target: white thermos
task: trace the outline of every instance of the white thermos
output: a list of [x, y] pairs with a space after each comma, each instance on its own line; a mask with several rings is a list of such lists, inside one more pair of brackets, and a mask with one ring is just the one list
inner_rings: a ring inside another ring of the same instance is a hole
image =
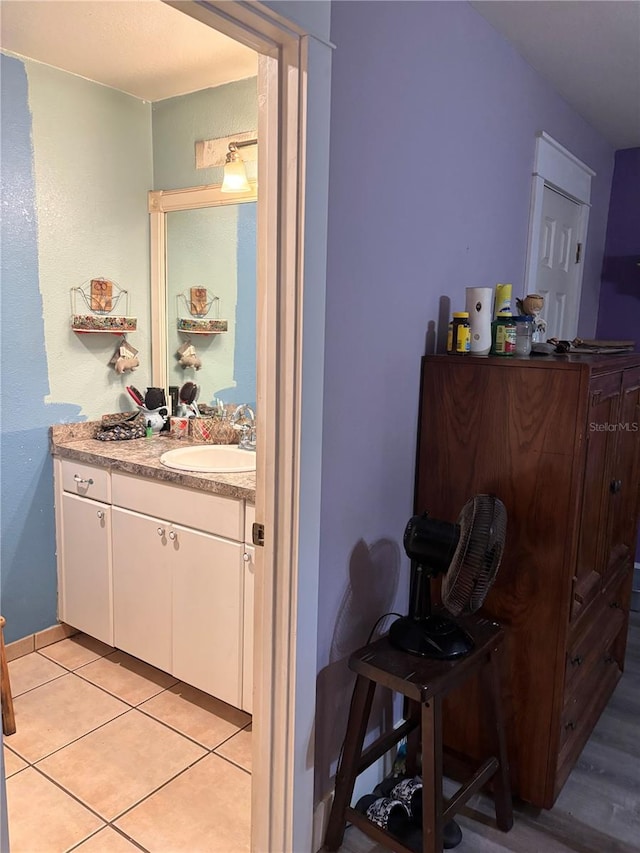
[[466, 287], [466, 309], [469, 314], [470, 330], [470, 352], [478, 355], [488, 354], [491, 348], [491, 325], [493, 309], [493, 287]]

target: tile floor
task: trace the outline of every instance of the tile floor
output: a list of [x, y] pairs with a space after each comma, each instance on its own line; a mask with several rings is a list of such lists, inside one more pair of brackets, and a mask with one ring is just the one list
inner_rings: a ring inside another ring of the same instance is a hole
[[8, 663], [17, 724], [16, 734], [3, 738], [11, 853], [61, 853], [72, 850], [82, 853], [124, 853], [143, 850], [159, 853], [239, 853], [250, 848], [251, 716], [80, 633]]

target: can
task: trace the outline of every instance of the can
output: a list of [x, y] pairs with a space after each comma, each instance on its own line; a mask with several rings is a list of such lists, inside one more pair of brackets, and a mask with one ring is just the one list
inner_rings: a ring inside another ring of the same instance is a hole
[[495, 296], [494, 321], [501, 313], [511, 315], [512, 311], [511, 301], [512, 299], [512, 284], [504, 284], [498, 283], [495, 288]]
[[512, 315], [500, 312], [492, 324], [492, 343], [491, 354], [499, 356], [514, 356], [516, 352], [516, 329], [517, 325]]

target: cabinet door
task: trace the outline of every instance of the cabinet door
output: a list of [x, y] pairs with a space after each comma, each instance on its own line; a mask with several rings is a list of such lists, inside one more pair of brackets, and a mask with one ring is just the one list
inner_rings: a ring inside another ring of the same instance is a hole
[[254, 632], [254, 595], [255, 573], [255, 550], [253, 546], [245, 545], [244, 552], [244, 616], [243, 639], [243, 662], [242, 709], [251, 714], [253, 713], [253, 654]]
[[113, 646], [111, 552], [111, 507], [98, 502], [63, 492], [62, 501], [62, 565], [60, 599], [60, 617], [63, 621], [108, 644]]
[[621, 373], [614, 373], [595, 378], [588, 389], [590, 397], [587, 421], [587, 435], [586, 460], [583, 485], [581, 522], [572, 607], [572, 617], [578, 616], [589, 603], [599, 593], [607, 562], [605, 551], [609, 524], [610, 494], [609, 486], [616, 441], [615, 427], [617, 423], [620, 394]]
[[169, 550], [171, 554], [173, 573], [173, 674], [188, 683], [237, 707], [241, 705], [242, 693], [243, 588], [244, 565], [242, 544], [173, 524], [170, 528]]
[[169, 524], [151, 517], [114, 507], [112, 520], [113, 536], [114, 643], [119, 648], [167, 672], [171, 671], [172, 660], [171, 649], [172, 637], [171, 578]]
[[636, 545], [636, 535], [640, 497], [640, 367], [623, 372], [619, 412], [616, 427], [616, 443], [612, 466], [607, 484], [610, 506], [610, 524], [605, 553], [605, 570], [608, 575], [612, 575], [622, 562], [633, 557]]

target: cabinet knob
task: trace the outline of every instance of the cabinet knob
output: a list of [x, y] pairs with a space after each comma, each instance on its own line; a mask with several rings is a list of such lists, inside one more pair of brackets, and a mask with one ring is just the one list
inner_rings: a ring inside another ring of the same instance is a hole
[[176, 540], [177, 538], [177, 533], [176, 533], [173, 531], [172, 530], [169, 534], [169, 538], [172, 540]]
[[161, 527], [158, 527], [157, 529], [157, 533], [160, 537], [164, 537], [165, 535], [165, 529]]
[[612, 609], [621, 609], [621, 605], [618, 601], [614, 600], [615, 601], [610, 602], [609, 607]]
[[250, 554], [245, 551], [243, 554], [243, 558], [244, 562], [250, 562], [251, 560], [251, 558]]
[[570, 721], [565, 725], [565, 729], [570, 730], [575, 730], [576, 726], [575, 722], [574, 721]]
[[612, 494], [616, 494], [620, 492], [622, 488], [622, 481], [618, 479], [613, 479], [610, 484], [610, 490]]
[[571, 659], [571, 661], [572, 665], [577, 666], [581, 665], [583, 662], [583, 657], [579, 655], [577, 655], [577, 656]]
[[606, 655], [604, 658], [604, 663], [606, 664], [610, 664], [615, 663], [615, 658], [611, 655]]
[[89, 485], [93, 485], [94, 482], [92, 478], [85, 479], [81, 478], [78, 474], [74, 474], [74, 479], [76, 483], [81, 484]]
[[103, 520], [104, 518], [104, 511], [98, 510], [96, 514], [98, 519]]

